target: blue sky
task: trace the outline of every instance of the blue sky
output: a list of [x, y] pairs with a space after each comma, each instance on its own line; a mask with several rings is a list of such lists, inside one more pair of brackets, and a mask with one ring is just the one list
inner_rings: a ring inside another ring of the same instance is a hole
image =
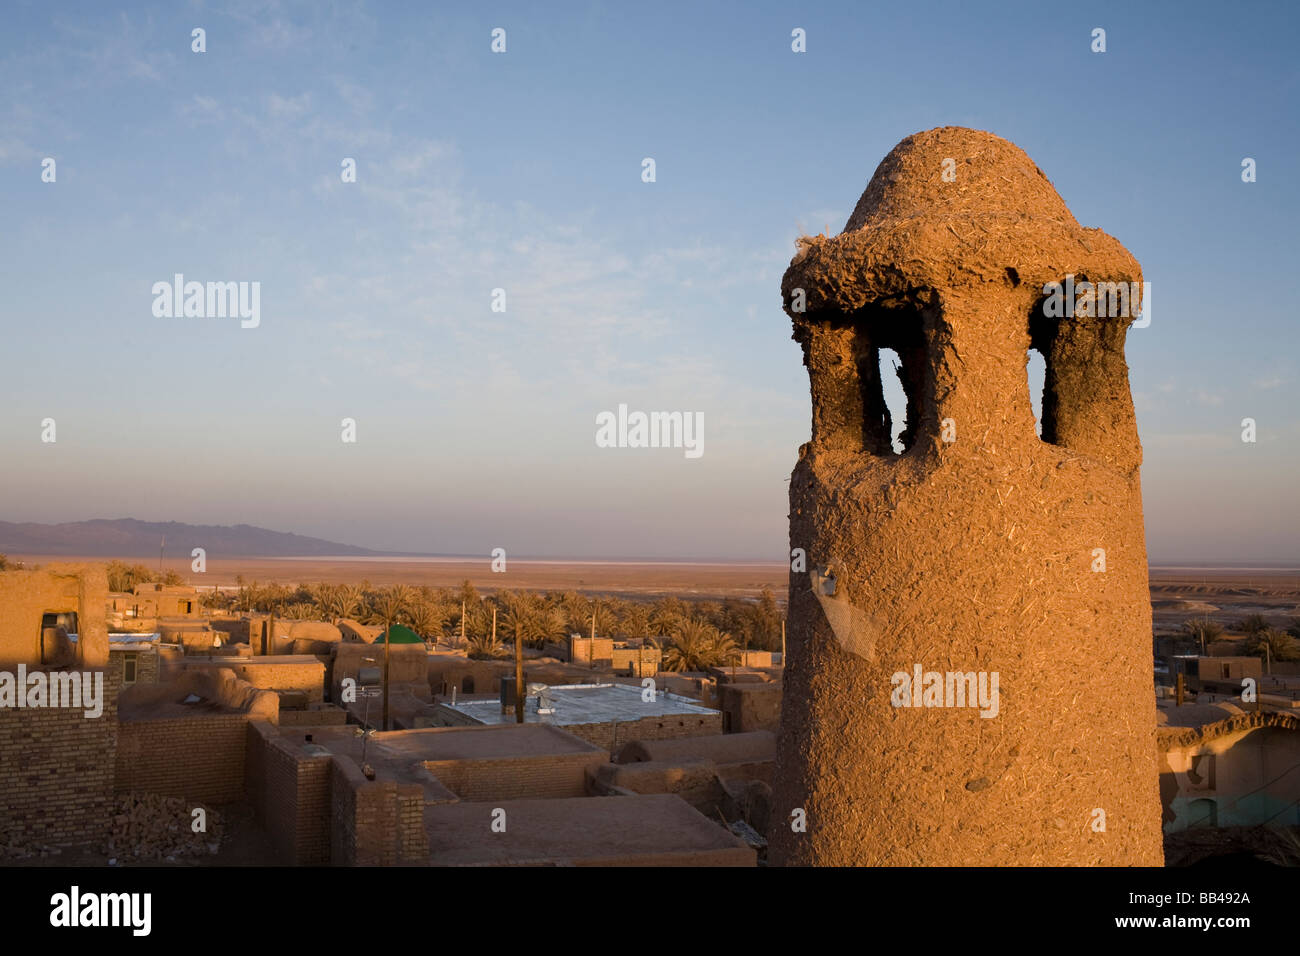
[[[1142, 263], [1155, 300], [1151, 327], [1130, 332], [1128, 353], [1145, 454], [1143, 484], [1152, 561], [1299, 561], [1297, 321], [1283, 286], [1295, 272], [1299, 90], [1293, 5], [963, 4], [440, 4], [213, 3], [135, 5], [7, 3], [0, 41], [0, 322], [3, 330], [0, 519], [46, 521], [107, 517], [254, 524], [379, 548], [444, 553], [781, 559], [787, 540], [786, 480], [810, 425], [807, 381], [778, 290], [799, 233], [840, 230], [879, 161], [906, 134], [946, 124], [985, 128], [1022, 146], [1051, 179], [1080, 222], [1116, 235]], [[618, 407], [704, 412], [706, 454], [596, 448], [595, 415]], [[261, 326], [242, 330], [237, 319], [155, 319], [150, 286], [180, 271], [189, 279], [261, 282]], [[1258, 420], [1258, 443], [1240, 442], [1241, 418]], [[1240, 182], [1241, 158], [1257, 160], [1258, 182]], [[341, 418], [357, 419], [357, 443], [340, 441]], [[792, 28], [807, 30], [807, 54], [790, 52]], [[357, 183], [340, 182], [342, 158], [357, 159]], [[492, 28], [507, 30], [507, 53], [490, 52]], [[1107, 53], [1090, 52], [1090, 32], [1107, 29]], [[190, 52], [192, 28], [206, 29], [207, 53]], [[43, 418], [57, 420], [57, 443], [39, 441]], [[507, 289], [507, 312], [491, 312], [491, 289]], [[57, 160], [57, 182], [41, 182], [42, 158]], [[645, 156], [656, 159], [657, 182], [640, 181]]]

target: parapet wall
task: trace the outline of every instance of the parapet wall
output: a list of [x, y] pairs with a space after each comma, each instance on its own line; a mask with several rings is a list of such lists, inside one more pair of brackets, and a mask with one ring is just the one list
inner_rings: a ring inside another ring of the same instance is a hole
[[304, 694], [309, 702], [318, 703], [324, 701], [325, 673], [326, 669], [324, 663], [314, 655], [285, 655], [280, 656], [240, 658], [206, 661], [186, 661], [186, 669], [222, 668], [230, 671], [253, 687], [263, 690]]
[[119, 793], [141, 791], [217, 804], [237, 801], [243, 799], [248, 713], [201, 715], [170, 719], [123, 721], [119, 727], [114, 789]]
[[629, 741], [641, 740], [645, 741], [716, 735], [722, 733], [722, 716], [719, 711], [708, 714], [671, 714], [645, 717], [634, 721], [562, 725], [560, 729], [586, 740], [610, 754]]
[[246, 784], [250, 800], [281, 861], [293, 865], [324, 865], [330, 862], [331, 841], [330, 758], [329, 754], [309, 755], [296, 753], [281, 740], [272, 726], [261, 721], [248, 723]]
[[260, 719], [274, 724], [278, 717], [278, 698], [272, 693], [259, 690], [236, 678], [228, 669], [188, 670], [173, 682], [148, 685], [137, 684], [124, 691], [120, 700], [115, 785], [116, 792], [142, 791], [218, 804], [241, 800], [244, 792], [248, 721]]
[[424, 827], [424, 791], [420, 785], [368, 780], [350, 759], [334, 757], [330, 759], [331, 821], [331, 859], [336, 865], [385, 866], [428, 862], [429, 849]]
[[606, 762], [607, 754], [598, 750], [574, 753], [508, 757], [497, 759], [463, 759], [423, 762], [423, 766], [443, 784], [463, 800], [475, 802], [526, 799], [579, 797], [587, 794], [586, 775]]

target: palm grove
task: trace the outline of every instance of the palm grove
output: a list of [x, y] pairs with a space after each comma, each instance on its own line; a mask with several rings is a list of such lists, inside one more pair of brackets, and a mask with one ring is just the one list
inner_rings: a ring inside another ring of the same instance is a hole
[[[783, 613], [771, 592], [765, 588], [755, 602], [732, 598], [721, 601], [686, 601], [670, 596], [651, 601], [636, 601], [613, 596], [588, 596], [574, 591], [552, 592], [501, 590], [484, 596], [467, 580], [458, 588], [399, 585], [375, 587], [364, 581], [358, 585], [323, 583], [293, 587], [240, 580], [237, 592], [214, 591], [204, 596], [204, 605], [212, 610], [269, 612], [290, 620], [353, 620], [380, 627], [390, 621], [409, 627], [428, 642], [464, 647], [470, 658], [500, 658], [517, 639], [526, 647], [542, 648], [547, 642], [562, 643], [570, 634], [640, 640], [661, 650], [666, 671], [696, 671], [739, 662], [742, 649], [780, 651]], [[110, 586], [141, 581], [110, 567]]]

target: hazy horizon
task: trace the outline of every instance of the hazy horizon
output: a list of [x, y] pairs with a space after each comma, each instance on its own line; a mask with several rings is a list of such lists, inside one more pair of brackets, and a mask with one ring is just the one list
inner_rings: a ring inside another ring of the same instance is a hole
[[[10, 3], [0, 35], [0, 275], [4, 281], [0, 495], [9, 521], [54, 523], [129, 514], [141, 520], [249, 524], [385, 551], [440, 555], [535, 554], [574, 560], [633, 554], [645, 559], [782, 561], [787, 553], [787, 479], [811, 427], [808, 381], [778, 290], [798, 234], [840, 231], [880, 160], [903, 136], [941, 125], [975, 126], [1014, 141], [1042, 168], [1083, 226], [1102, 228], [1133, 252], [1152, 287], [1152, 324], [1128, 334], [1129, 374], [1145, 456], [1141, 478], [1151, 563], [1300, 564], [1300, 390], [1294, 321], [1276, 288], [1292, 269], [1300, 186], [1290, 172], [1299, 149], [1295, 7], [1194, 14], [1197, 6], [1096, 4], [1085, 13], [1021, 4], [994, 11], [951, 2], [880, 8], [864, 19], [857, 4], [536, 8], [507, 2], [487, 12], [236, 0], [180, 6]], [[597, 447], [597, 416], [620, 406], [703, 414], [702, 456], [675, 449]], [[179, 274], [199, 282], [260, 282], [259, 325], [243, 329], [238, 318], [157, 318], [152, 287]], [[1089, 51], [1092, 28], [1107, 29], [1107, 52]], [[1245, 417], [1258, 421], [1258, 443], [1239, 440]], [[807, 53], [791, 52], [792, 28], [807, 30]], [[507, 29], [507, 53], [490, 52], [495, 27]], [[1242, 158], [1258, 162], [1257, 182], [1241, 182]], [[356, 419], [357, 442], [341, 442], [342, 419]], [[194, 27], [206, 29], [206, 53], [191, 52]], [[656, 159], [656, 182], [642, 182], [642, 158]], [[57, 181], [41, 181], [44, 158], [57, 160]], [[45, 419], [57, 422], [57, 442], [41, 442]], [[341, 181], [343, 160], [356, 160], [356, 182]], [[496, 288], [506, 290], [506, 312], [491, 311]]]
[[[608, 554], [510, 553], [508, 560], [535, 563], [593, 564], [613, 562], [623, 563], [668, 564], [782, 565], [787, 563], [781, 554], [770, 557], [713, 555], [676, 555]], [[376, 553], [365, 555], [257, 555], [223, 554], [221, 559], [255, 558], [262, 560], [299, 560], [353, 562], [401, 560], [424, 560], [458, 562], [490, 559], [491, 555], [462, 552], [409, 552], [377, 548], [360, 541], [332, 541], [331, 543], [367, 549]], [[1300, 570], [1300, 561], [1249, 558], [1234, 560], [1212, 557], [1158, 555], [1148, 554], [1148, 565], [1153, 568], [1172, 570], [1184, 569], [1211, 570], [1218, 568], [1233, 570]], [[10, 557], [29, 554], [53, 558], [58, 556], [44, 552], [13, 551]], [[101, 518], [77, 519], [81, 521], [144, 520], [126, 516], [119, 518]], [[185, 554], [168, 552], [165, 556], [168, 561], [189, 560]], [[283, 534], [302, 534], [294, 529], [263, 529]], [[228, 528], [248, 526], [244, 521], [219, 525]], [[123, 557], [151, 558], [153, 553], [142, 553]]]

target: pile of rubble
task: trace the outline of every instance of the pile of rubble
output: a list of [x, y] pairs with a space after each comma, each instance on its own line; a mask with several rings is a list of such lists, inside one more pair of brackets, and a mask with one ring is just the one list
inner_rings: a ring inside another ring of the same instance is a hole
[[56, 856], [62, 852], [60, 848], [26, 840], [20, 828], [16, 829], [0, 837], [0, 861], [17, 861]]
[[[103, 848], [111, 866], [119, 860], [148, 860], [173, 862], [179, 858], [215, 854], [219, 851], [224, 822], [216, 811], [201, 803], [147, 793], [131, 793], [116, 797], [111, 812], [110, 834]], [[202, 832], [195, 832], [196, 821], [202, 819]], [[203, 814], [196, 816], [195, 810], [202, 810]]]

